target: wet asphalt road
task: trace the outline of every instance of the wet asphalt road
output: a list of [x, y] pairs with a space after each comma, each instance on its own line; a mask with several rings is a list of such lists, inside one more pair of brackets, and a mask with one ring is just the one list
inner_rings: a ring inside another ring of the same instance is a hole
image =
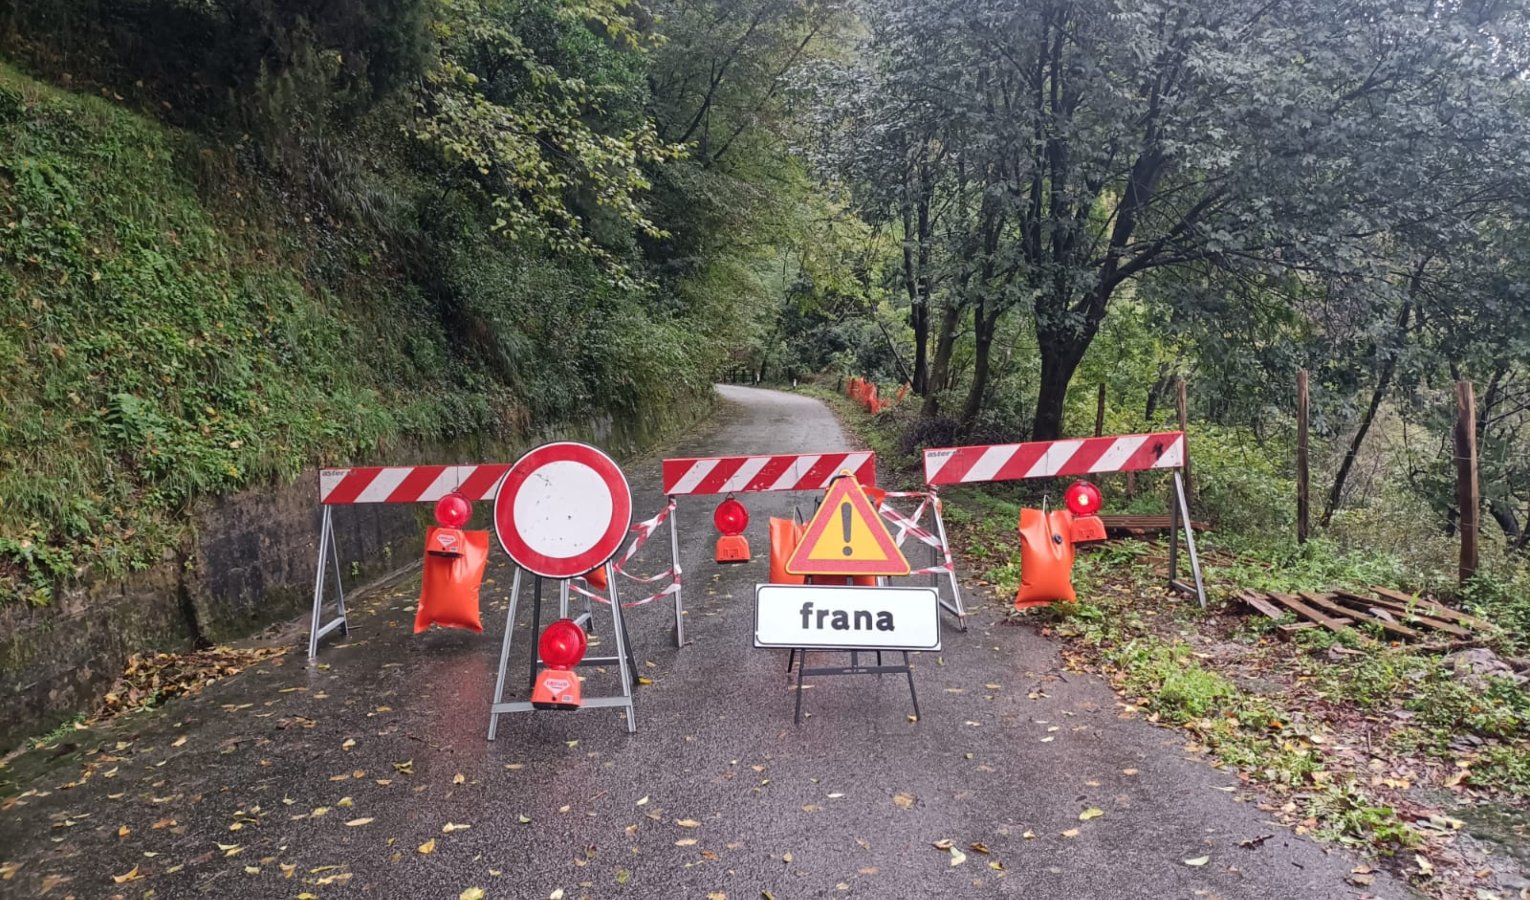
[[[686, 578], [687, 647], [674, 648], [670, 610], [660, 603], [628, 611], [638, 664], [653, 683], [637, 688], [638, 734], [629, 736], [615, 710], [506, 716], [495, 743], [484, 740], [510, 571], [498, 550], [485, 589], [485, 635], [448, 631], [411, 635], [417, 574], [356, 603], [350, 637], [321, 651], [321, 667], [308, 668], [294, 630], [290, 654], [213, 685], [196, 697], [73, 736], [80, 751], [46, 763], [33, 753], [4, 773], [38, 792], [0, 804], [0, 896], [293, 898], [306, 891], [317, 897], [454, 898], [477, 886], [490, 898], [1031, 897], [1323, 898], [1366, 896], [1343, 881], [1357, 860], [1293, 835], [1240, 796], [1236, 779], [1185, 753], [1181, 736], [1128, 716], [1101, 679], [1064, 671], [1056, 643], [1025, 627], [997, 627], [1001, 605], [975, 596], [969, 633], [947, 626], [943, 652], [915, 657], [923, 719], [915, 723], [902, 675], [811, 680], [804, 724], [795, 728], [784, 652], [751, 649], [751, 588], [765, 576], [766, 516], [810, 511], [811, 498], [795, 494], [748, 495], [755, 563], [723, 568], [711, 562], [713, 497], [682, 500], [679, 513]], [[847, 446], [831, 414], [817, 401], [774, 392], [724, 386], [721, 413], [675, 450], [677, 455], [829, 451]], [[640, 519], [660, 509], [657, 456], [627, 466]], [[638, 572], [662, 569], [667, 547], [657, 539], [639, 556]], [[590, 674], [585, 694], [605, 693], [615, 685], [614, 668]], [[525, 643], [512, 654], [511, 684], [524, 693]], [[1406, 897], [1407, 889], [1379, 875], [1372, 895]], [[944, 839], [965, 852], [964, 863], [931, 845]], [[1256, 850], [1238, 845], [1271, 834]]]

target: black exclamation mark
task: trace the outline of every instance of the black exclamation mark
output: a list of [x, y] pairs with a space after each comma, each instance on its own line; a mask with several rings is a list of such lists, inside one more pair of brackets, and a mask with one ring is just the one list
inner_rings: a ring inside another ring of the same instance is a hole
[[853, 548], [849, 546], [851, 539], [852, 510], [850, 502], [847, 501], [842, 504], [841, 509], [842, 528], [843, 538], [846, 545], [842, 550], [842, 554], [847, 557], [852, 556], [853, 552]]

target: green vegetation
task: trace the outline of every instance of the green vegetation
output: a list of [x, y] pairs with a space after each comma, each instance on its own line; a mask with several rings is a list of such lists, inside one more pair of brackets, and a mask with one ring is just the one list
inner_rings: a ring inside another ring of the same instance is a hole
[[[782, 145], [786, 83], [840, 28], [837, 10], [763, 10], [740, 41], [723, 9], [675, 8], [661, 29], [650, 11], [608, 0], [400, 0], [334, 3], [307, 10], [258, 3], [68, 0], [44, 5], [0, 3], [0, 155], [0, 603], [47, 603], [60, 584], [94, 572], [108, 577], [156, 563], [178, 544], [196, 500], [292, 478], [315, 465], [378, 461], [441, 445], [494, 447], [566, 423], [608, 417], [652, 424], [697, 401], [731, 349], [757, 338], [820, 236], [845, 217], [817, 193], [801, 162]], [[792, 292], [804, 304], [818, 292], [798, 285]], [[697, 72], [716, 72], [698, 94]]]

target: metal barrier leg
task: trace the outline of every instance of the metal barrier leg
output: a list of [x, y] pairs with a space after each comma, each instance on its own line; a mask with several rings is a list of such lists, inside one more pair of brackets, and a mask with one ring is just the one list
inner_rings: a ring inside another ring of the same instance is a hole
[[[1194, 581], [1193, 592], [1190, 586], [1178, 581], [1178, 572], [1177, 567], [1170, 569], [1171, 585], [1188, 593], [1194, 593], [1202, 610], [1206, 607], [1206, 598], [1202, 574], [1195, 542], [1193, 523], [1188, 510], [1188, 503], [1183, 480], [1179, 470], [1174, 471], [1175, 504], [1177, 515], [1183, 525], [1187, 551]], [[1174, 560], [1173, 536], [1177, 534], [1171, 530], [1171, 564]]]
[[951, 553], [950, 546], [941, 511], [941, 504], [938, 497], [932, 497], [931, 508], [944, 555], [944, 561], [948, 566], [947, 571], [951, 587], [954, 607], [953, 611], [958, 618], [961, 632], [967, 630], [966, 613]]
[[636, 728], [633, 701], [633, 686], [636, 676], [635, 667], [629, 667], [629, 642], [627, 638], [623, 612], [616, 585], [617, 573], [611, 563], [606, 564], [610, 603], [613, 617], [613, 633], [617, 645], [616, 652], [625, 708], [628, 733], [635, 733]]
[[796, 688], [795, 708], [794, 717], [794, 724], [800, 724], [802, 707], [804, 671], [806, 667], [807, 653], [806, 649], [801, 650], [802, 659], [798, 666], [798, 676]]
[[684, 643], [683, 605], [681, 584], [682, 580], [682, 569], [679, 549], [677, 519], [676, 520], [677, 509], [670, 511], [669, 524], [672, 559], [672, 565], [675, 573], [676, 589], [673, 595], [673, 607], [675, 623], [675, 644], [677, 649], [683, 647]]
[[330, 555], [332, 563], [336, 586], [336, 594], [341, 636], [349, 636], [348, 621], [338, 550], [332, 522], [329, 531]]
[[915, 716], [916, 720], [920, 718], [920, 711], [917, 698], [909, 656], [907, 651], [903, 651], [903, 659]]
[[316, 657], [319, 633], [321, 624], [323, 592], [330, 544], [331, 512], [330, 506], [325, 506], [322, 513], [321, 532], [318, 547], [317, 567], [312, 609], [308, 657], [311, 661]]
[[529, 661], [529, 671], [527, 693], [528, 697], [534, 692], [539, 660], [537, 648], [540, 639], [541, 629], [542, 577], [538, 575], [533, 575], [532, 628], [530, 639], [531, 651]]
[[[316, 574], [308, 653], [310, 662], [316, 657], [319, 643], [330, 632], [339, 629], [342, 635], [348, 634], [348, 624], [344, 598], [343, 585], [332, 518], [332, 508], [327, 505], [323, 507]], [[336, 587], [337, 617], [326, 624], [323, 620], [326, 568], [332, 569]]]
[[503, 637], [493, 698], [491, 702], [491, 711], [487, 740], [494, 741], [496, 736], [498, 713], [493, 711], [493, 707], [502, 702], [519, 593], [521, 582], [521, 569], [517, 566], [513, 577], [512, 588], [506, 619], [505, 632]]

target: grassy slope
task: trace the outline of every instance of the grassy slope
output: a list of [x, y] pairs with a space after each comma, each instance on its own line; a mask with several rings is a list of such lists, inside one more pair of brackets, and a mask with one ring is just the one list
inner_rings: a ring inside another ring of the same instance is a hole
[[[386, 246], [377, 233], [277, 199], [281, 186], [259, 186], [240, 177], [234, 149], [213, 147], [96, 98], [57, 91], [0, 63], [0, 601], [47, 602], [53, 578], [94, 570], [108, 575], [152, 564], [176, 541], [190, 500], [294, 475], [317, 461], [355, 461], [391, 444], [465, 435], [494, 436], [598, 410], [674, 401], [690, 383], [682, 328], [648, 321], [638, 297], [613, 296], [582, 274], [494, 247], [465, 231], [441, 250], [438, 273], [460, 305], [471, 350], [449, 340], [440, 316], [409, 281], [388, 267]], [[404, 228], [425, 189], [380, 166], [356, 166], [375, 197], [392, 198]]]

